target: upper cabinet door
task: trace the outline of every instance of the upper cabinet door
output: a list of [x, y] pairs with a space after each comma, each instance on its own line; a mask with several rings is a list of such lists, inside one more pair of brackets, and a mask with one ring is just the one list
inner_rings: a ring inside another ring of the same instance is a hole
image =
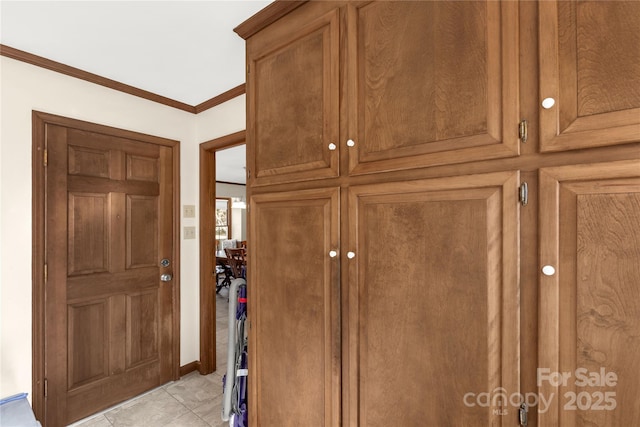
[[350, 174], [359, 174], [515, 156], [519, 154], [518, 127], [519, 118], [518, 71], [518, 2], [446, 1], [389, 2], [375, 2], [348, 6], [348, 71], [349, 137], [355, 144], [348, 148]]
[[541, 150], [545, 152], [621, 144], [640, 140], [640, 1], [541, 1], [539, 5], [540, 85], [540, 101], [551, 97], [555, 102], [550, 108], [541, 107], [540, 119], [541, 129]]
[[288, 19], [274, 24], [267, 29], [270, 33], [251, 38], [247, 43], [248, 87], [247, 93], [248, 117], [247, 139], [248, 147], [249, 185], [262, 185], [318, 178], [334, 177], [339, 174], [338, 143], [339, 114], [338, 95], [338, 84], [339, 12], [336, 8], [315, 19], [318, 15], [316, 8], [300, 8], [295, 19]]

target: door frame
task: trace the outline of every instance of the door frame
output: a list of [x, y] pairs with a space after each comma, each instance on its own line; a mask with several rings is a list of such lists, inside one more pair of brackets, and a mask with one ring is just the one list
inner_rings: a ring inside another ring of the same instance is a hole
[[237, 132], [201, 143], [199, 147], [199, 200], [200, 258], [200, 360], [198, 366], [199, 373], [203, 375], [210, 374], [216, 370], [216, 306], [215, 301], [216, 295], [215, 276], [206, 266], [215, 266], [215, 224], [210, 220], [215, 214], [216, 185], [215, 155], [217, 151], [241, 145], [246, 143], [246, 130]]
[[179, 379], [180, 351], [180, 203], [180, 141], [164, 138], [51, 114], [33, 110], [32, 115], [32, 406], [37, 419], [46, 421], [45, 382], [45, 280], [46, 222], [47, 218], [46, 205], [47, 190], [46, 167], [46, 125], [51, 124], [154, 144], [171, 148], [173, 152], [172, 174], [173, 178], [173, 229], [172, 234], [174, 243], [172, 257], [174, 261], [173, 298], [172, 304], [173, 316], [172, 329], [173, 341], [172, 345], [173, 379]]

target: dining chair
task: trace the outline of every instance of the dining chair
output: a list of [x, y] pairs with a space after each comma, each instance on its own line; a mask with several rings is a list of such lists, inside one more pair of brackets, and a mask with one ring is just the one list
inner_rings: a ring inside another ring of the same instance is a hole
[[218, 257], [216, 253], [216, 258], [215, 270], [214, 274], [216, 279], [216, 294], [219, 293], [222, 288], [230, 286], [233, 275], [232, 269], [228, 262], [228, 258], [224, 257]]
[[227, 263], [231, 268], [234, 278], [245, 278], [246, 264], [246, 254], [244, 248], [225, 248], [225, 252], [227, 257]]

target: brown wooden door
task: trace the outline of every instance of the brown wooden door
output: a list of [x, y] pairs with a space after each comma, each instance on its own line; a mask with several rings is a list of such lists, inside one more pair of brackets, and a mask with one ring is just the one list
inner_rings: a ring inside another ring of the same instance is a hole
[[336, 8], [318, 17], [316, 10], [296, 16], [295, 20], [275, 24], [276, 29], [286, 29], [250, 42], [247, 47], [248, 69], [248, 164], [250, 172], [249, 181], [252, 185], [257, 185], [338, 175], [338, 128], [339, 124], [338, 73], [339, 14]]
[[540, 1], [539, 6], [540, 89], [540, 102], [547, 97], [556, 101], [550, 109], [540, 108], [540, 141], [542, 151], [554, 151], [620, 144], [640, 140], [640, 30], [640, 2], [636, 1]]
[[[518, 172], [503, 172], [493, 174], [457, 177], [411, 182], [352, 187], [349, 192], [350, 237], [349, 246], [356, 256], [348, 262], [349, 275], [348, 412], [346, 425], [375, 426], [512, 426], [517, 424], [517, 409], [503, 397], [519, 393], [519, 327], [518, 224], [519, 204], [517, 200]], [[490, 405], [485, 405], [484, 395], [492, 395]]]
[[[539, 413], [539, 426], [590, 426], [599, 427], [640, 425], [640, 360], [637, 355], [640, 350], [640, 188], [640, 160], [541, 169], [540, 174], [540, 332], [538, 382], [540, 395], [552, 400], [547, 410]], [[551, 266], [555, 271], [542, 272], [542, 266]], [[566, 375], [562, 382], [559, 375]]]
[[[160, 282], [160, 274], [173, 274], [173, 170], [172, 148], [63, 126], [47, 125], [48, 166], [47, 171], [46, 261], [48, 268], [45, 296], [45, 373], [47, 388], [45, 408], [47, 426], [65, 425], [173, 379], [178, 362], [173, 358], [174, 296], [173, 281]], [[168, 268], [159, 267], [163, 257], [172, 263]]]
[[339, 189], [329, 189], [276, 193], [251, 196], [251, 209], [248, 290], [248, 313], [250, 324], [250, 425], [258, 427], [285, 426], [340, 426], [340, 354], [339, 231]]
[[519, 154], [518, 128], [519, 114], [518, 73], [518, 2], [451, 1], [383, 2], [348, 5], [348, 74], [349, 136], [356, 144], [348, 149], [350, 170], [354, 174], [515, 156]]

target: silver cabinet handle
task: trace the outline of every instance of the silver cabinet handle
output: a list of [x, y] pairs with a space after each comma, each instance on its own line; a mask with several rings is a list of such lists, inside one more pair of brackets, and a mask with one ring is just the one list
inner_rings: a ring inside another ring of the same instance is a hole
[[160, 278], [161, 281], [164, 282], [168, 282], [172, 280], [172, 275], [170, 274], [162, 274]]

